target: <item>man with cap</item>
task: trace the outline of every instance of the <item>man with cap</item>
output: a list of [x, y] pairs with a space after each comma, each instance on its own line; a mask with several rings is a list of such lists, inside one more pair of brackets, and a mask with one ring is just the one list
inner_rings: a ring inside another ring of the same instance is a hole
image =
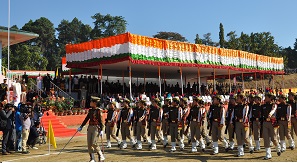
[[262, 127], [263, 129], [264, 146], [266, 151], [266, 155], [263, 160], [267, 160], [272, 158], [270, 145], [270, 141], [272, 141], [276, 148], [276, 150], [279, 157], [281, 154], [281, 148], [277, 139], [274, 131], [274, 127], [272, 123], [276, 118], [275, 119], [275, 114], [277, 106], [276, 104], [272, 103], [273, 96], [270, 92], [265, 94], [265, 98], [264, 102], [266, 102], [262, 105], [261, 106], [261, 115], [263, 123]]
[[238, 152], [237, 157], [241, 157], [244, 156], [244, 150], [243, 146], [244, 142], [248, 144], [250, 153], [253, 153], [254, 149], [254, 148], [249, 140], [249, 120], [248, 113], [249, 107], [248, 105], [243, 103], [245, 96], [242, 94], [238, 94], [236, 100], [237, 104], [234, 108], [232, 115], [233, 122], [232, 122], [235, 127], [235, 131], [237, 142], [238, 148]]
[[178, 140], [178, 129], [179, 125], [181, 128], [182, 114], [182, 108], [178, 106], [180, 99], [179, 101], [179, 97], [174, 97], [172, 100], [172, 104], [169, 109], [169, 122], [171, 141], [171, 147], [172, 145], [170, 152], [175, 152], [176, 150], [176, 140]]
[[142, 148], [142, 144], [141, 137], [145, 140], [147, 140], [146, 133], [146, 124], [147, 116], [146, 101], [144, 100], [140, 100], [139, 104], [138, 104], [139, 106], [137, 110], [135, 110], [134, 121], [136, 124], [136, 129], [137, 145], [136, 149], [141, 150]]
[[7, 79], [3, 79], [3, 83], [1, 83], [0, 88], [0, 97], [1, 99], [0, 100], [2, 101], [6, 100], [6, 95], [8, 90]]
[[127, 145], [126, 138], [130, 139], [130, 144], [133, 146], [131, 147], [135, 147], [136, 142], [133, 140], [130, 134], [130, 128], [132, 124], [133, 119], [133, 112], [132, 108], [129, 107], [130, 101], [129, 99], [125, 98], [123, 101], [123, 107], [118, 116], [118, 125], [120, 125], [122, 138], [123, 143], [122, 141], [121, 149], [126, 149], [127, 147]]
[[[203, 106], [199, 106], [201, 105], [202, 102], [203, 104], [202, 98], [198, 98], [196, 95], [193, 99], [193, 104], [190, 110], [190, 112], [188, 116], [188, 119], [190, 123], [190, 131], [192, 146], [192, 152], [197, 152], [196, 143], [196, 141], [201, 141], [199, 142], [200, 146], [203, 152], [205, 151], [205, 144], [203, 139], [201, 136], [201, 126], [203, 126], [203, 118], [205, 117], [206, 111], [205, 113], [205, 109]], [[196, 140], [195, 139], [196, 136]]]
[[249, 116], [250, 120], [251, 128], [253, 132], [253, 136], [255, 141], [256, 147], [254, 150], [255, 151], [259, 151], [260, 149], [260, 139], [261, 115], [261, 96], [258, 95], [260, 94], [256, 94], [254, 97], [254, 103], [249, 110], [250, 110], [250, 112]]
[[150, 132], [152, 144], [151, 146], [151, 150], [156, 150], [156, 142], [155, 137], [158, 136], [159, 130], [160, 130], [160, 126], [162, 121], [163, 109], [159, 106], [160, 104], [160, 100], [157, 98], [156, 98], [152, 100], [152, 105], [150, 107], [149, 118], [148, 118], [150, 125]]
[[168, 144], [168, 138], [167, 134], [168, 136], [169, 126], [168, 120], [169, 114], [169, 109], [171, 105], [171, 98], [167, 97], [164, 102], [164, 105], [162, 107], [163, 111], [162, 120], [162, 124], [163, 140], [163, 146], [165, 149]]
[[[294, 138], [293, 138], [294, 136], [294, 131], [297, 136], [297, 112], [296, 110], [297, 106], [297, 102], [295, 100], [296, 94], [292, 92], [288, 94], [288, 102], [287, 102], [291, 107], [291, 128], [290, 133], [292, 137], [293, 140]], [[293, 142], [293, 143], [290, 147], [292, 151], [295, 147], [294, 141]]]
[[182, 108], [182, 112], [181, 127], [179, 131], [180, 143], [180, 145], [179, 143], [181, 149], [184, 149], [184, 133], [186, 126], [186, 121], [187, 117], [189, 114], [190, 109], [188, 105], [188, 98], [184, 97], [180, 100], [180, 107]]
[[229, 138], [228, 141], [229, 139], [229, 147], [227, 148], [227, 152], [229, 149], [232, 150], [234, 149], [234, 126], [232, 122], [232, 114], [236, 105], [236, 103], [235, 98], [233, 94], [232, 93], [229, 97], [229, 101], [228, 108], [226, 115], [226, 127], [225, 134], [229, 133], [228, 134]]
[[279, 103], [277, 106], [276, 113], [276, 117], [279, 127], [278, 133], [280, 137], [281, 151], [282, 152], [286, 151], [286, 147], [285, 136], [288, 140], [290, 145], [290, 147], [294, 146], [294, 140], [292, 139], [288, 125], [291, 125], [291, 105], [287, 104], [286, 103], [284, 94], [280, 94], [279, 97]]
[[89, 125], [87, 131], [87, 138], [88, 150], [90, 157], [90, 162], [95, 162], [95, 158], [94, 153], [97, 153], [99, 161], [104, 161], [105, 159], [98, 143], [97, 142], [99, 136], [103, 137], [103, 130], [104, 126], [102, 120], [103, 120], [102, 113], [101, 109], [96, 106], [99, 106], [100, 98], [98, 97], [91, 96], [90, 106], [91, 108], [88, 113], [86, 117], [81, 125], [78, 129], [78, 131], [81, 131], [84, 126], [85, 126], [88, 121], [89, 123]]
[[121, 143], [120, 139], [115, 135], [115, 125], [117, 120], [118, 112], [116, 108], [116, 102], [110, 102], [108, 105], [107, 117], [106, 120], [105, 124], [106, 130], [107, 147], [107, 148], [111, 148], [111, 144], [110, 137], [111, 137], [117, 141], [118, 145], [122, 144]]
[[214, 155], [218, 154], [219, 150], [218, 145], [218, 140], [219, 140], [224, 143], [223, 144], [226, 150], [227, 147], [228, 149], [228, 144], [226, 140], [224, 139], [223, 134], [224, 134], [222, 130], [222, 129], [225, 124], [225, 111], [224, 107], [221, 103], [221, 97], [217, 95], [213, 97], [213, 104], [210, 106], [208, 115], [210, 130], [209, 136], [210, 135], [212, 136], [213, 144], [213, 148], [214, 150], [212, 154], [210, 155]]

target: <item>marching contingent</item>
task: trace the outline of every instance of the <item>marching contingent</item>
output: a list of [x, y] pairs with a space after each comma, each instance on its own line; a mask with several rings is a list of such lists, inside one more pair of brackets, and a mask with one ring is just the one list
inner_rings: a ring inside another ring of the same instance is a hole
[[[222, 99], [223, 96], [215, 94], [212, 97], [212, 102], [208, 104], [201, 95], [185, 97], [174, 96], [166, 92], [164, 97], [150, 99], [144, 95], [132, 102], [126, 98], [122, 99], [118, 104], [114, 99], [108, 104], [107, 117], [105, 120], [105, 124], [101, 114], [103, 110], [99, 109], [99, 114], [90, 112], [83, 123], [77, 130], [81, 131], [83, 126], [90, 120], [88, 130], [88, 145], [90, 149], [96, 140], [90, 136], [96, 132], [102, 137], [104, 129], [105, 130], [107, 142], [107, 148], [111, 148], [111, 138], [115, 139], [120, 149], [127, 149], [129, 142], [133, 149], [142, 150], [143, 148], [142, 144], [147, 143], [150, 150], [157, 150], [157, 143], [162, 144], [164, 149], [170, 146], [169, 152], [175, 152], [178, 146], [180, 151], [185, 150], [185, 137], [191, 146], [191, 152], [199, 151], [206, 153], [206, 148], [212, 145], [212, 150], [211, 155], [215, 155], [219, 154], [219, 140], [221, 143], [222, 147], [226, 153], [237, 149], [236, 157], [241, 157], [245, 155], [245, 147], [250, 154], [261, 150], [260, 142], [263, 142], [266, 154], [263, 160], [268, 160], [272, 158], [272, 152], [271, 147], [275, 147], [277, 155], [280, 156], [287, 148], [286, 138], [287, 139], [289, 148], [294, 151], [295, 145], [293, 137], [293, 133], [297, 134], [297, 129], [296, 94], [290, 91], [287, 98], [283, 93], [276, 96], [269, 90], [264, 95], [253, 91], [248, 94], [244, 94], [239, 91], [237, 94], [230, 94], [227, 99]], [[91, 106], [100, 106], [100, 98], [96, 97], [92, 97]], [[99, 160], [103, 161], [104, 157], [100, 149], [97, 149]], [[89, 150], [91, 162], [95, 160], [91, 149]], [[95, 129], [89, 130], [92, 125], [100, 126], [98, 131]], [[97, 121], [96, 120], [96, 115], [101, 115]], [[119, 132], [121, 135], [121, 140], [119, 137]]]

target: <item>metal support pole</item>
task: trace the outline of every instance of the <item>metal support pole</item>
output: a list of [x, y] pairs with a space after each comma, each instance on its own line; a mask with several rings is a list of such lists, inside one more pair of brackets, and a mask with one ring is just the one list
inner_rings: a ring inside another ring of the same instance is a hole
[[244, 94], [245, 85], [244, 87], [244, 73], [242, 71], [242, 88]]
[[216, 79], [215, 81], [216, 76], [215, 67], [213, 70], [213, 90], [216, 91]]
[[230, 69], [228, 69], [229, 83], [229, 94], [231, 94], [232, 88], [231, 84], [231, 80]]
[[159, 95], [162, 96], [162, 92], [161, 94], [162, 91], [162, 87], [161, 89], [162, 84], [161, 82], [161, 78], [160, 74], [161, 76], [160, 71], [160, 66], [158, 66], [158, 70], [159, 82], [159, 91], [160, 89]]
[[131, 97], [133, 97], [132, 94], [132, 78], [131, 65], [130, 60], [129, 63], [129, 82], [130, 96], [130, 100], [134, 99]]
[[182, 67], [179, 67], [180, 71], [180, 75], [181, 85], [181, 92], [183, 96], [183, 80], [182, 71]]
[[102, 83], [103, 78], [102, 73], [102, 64], [100, 64], [100, 73], [101, 77], [100, 84], [100, 95], [101, 93], [100, 97], [101, 97], [103, 92], [103, 86], [102, 85], [103, 81]]
[[198, 81], [197, 85], [198, 85], [199, 94], [201, 95], [201, 80], [200, 67], [198, 67]]

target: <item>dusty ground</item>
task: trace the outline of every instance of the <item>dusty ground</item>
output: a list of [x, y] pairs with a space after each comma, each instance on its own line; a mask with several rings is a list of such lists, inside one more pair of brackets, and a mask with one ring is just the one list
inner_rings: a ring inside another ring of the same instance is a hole
[[[116, 147], [116, 143], [115, 141], [112, 143], [113, 147], [109, 149], [105, 148], [104, 149], [105, 156], [106, 158], [105, 162], [195, 162], [199, 161], [208, 162], [221, 162], [225, 161], [236, 162], [255, 162], [266, 161], [261, 159], [265, 156], [265, 152], [262, 145], [261, 151], [253, 154], [249, 154], [246, 147], [245, 156], [240, 158], [234, 157], [237, 151], [231, 151], [227, 153], [222, 149], [220, 149], [220, 154], [215, 156], [211, 156], [212, 149], [208, 147], [205, 153], [198, 152], [196, 153], [190, 153], [190, 145], [186, 144], [186, 148], [183, 152], [178, 151], [174, 153], [169, 153], [168, 151], [170, 147], [164, 150], [161, 144], [157, 146], [159, 150], [153, 151], [149, 151], [147, 144], [143, 145], [143, 150], [140, 151], [131, 149], [131, 146], [127, 146], [130, 148], [125, 150], [121, 150]], [[56, 138], [58, 148], [56, 149], [51, 148], [51, 152], [48, 156], [48, 145], [36, 146], [40, 149], [36, 150], [30, 149], [31, 153], [26, 155], [18, 153], [14, 153], [6, 156], [0, 155], [0, 161], [19, 162], [89, 162], [89, 157], [87, 151], [86, 140], [86, 136], [80, 136], [78, 137], [74, 137], [62, 153], [58, 155], [59, 151], [63, 148], [70, 138]], [[268, 162], [297, 162], [296, 151], [297, 149], [293, 150], [287, 149], [279, 158], [275, 151], [272, 147], [272, 154], [273, 158]], [[82, 133], [86, 133], [85, 128]]]

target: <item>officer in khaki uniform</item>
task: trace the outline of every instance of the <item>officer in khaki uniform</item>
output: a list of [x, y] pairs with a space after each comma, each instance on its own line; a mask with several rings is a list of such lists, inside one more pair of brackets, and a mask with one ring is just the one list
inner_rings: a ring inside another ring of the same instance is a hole
[[243, 94], [238, 94], [236, 98], [237, 105], [236, 105], [232, 114], [233, 124], [235, 128], [236, 137], [238, 148], [238, 152], [237, 156], [240, 157], [244, 156], [244, 150], [243, 146], [244, 142], [250, 145], [249, 146], [250, 153], [253, 153], [253, 149], [254, 149], [250, 141], [249, 140], [249, 121], [248, 112], [249, 108], [248, 105], [243, 103], [244, 98], [245, 98]]
[[142, 100], [139, 102], [139, 106], [138, 108], [135, 112], [134, 118], [135, 118], [134, 120], [136, 124], [136, 128], [137, 144], [137, 149], [140, 150], [142, 149], [142, 144], [141, 137], [145, 140], [147, 139], [146, 134], [146, 128], [145, 130], [146, 125], [147, 115], [146, 104], [144, 100]]
[[91, 96], [91, 100], [90, 104], [91, 108], [88, 113], [86, 117], [81, 125], [78, 129], [78, 131], [81, 131], [82, 129], [89, 120], [89, 125], [87, 131], [87, 138], [88, 150], [90, 157], [90, 162], [95, 162], [95, 158], [94, 153], [97, 153], [98, 155], [99, 161], [103, 161], [105, 159], [102, 152], [101, 152], [99, 144], [97, 144], [97, 140], [99, 139], [99, 136], [103, 137], [103, 130], [104, 126], [102, 122], [102, 113], [100, 109], [98, 108], [97, 107], [101, 98], [97, 97]]
[[[202, 98], [198, 98], [196, 95], [194, 98], [193, 96], [193, 104], [190, 110], [190, 112], [188, 116], [188, 119], [190, 123], [190, 128], [192, 147], [192, 152], [197, 152], [196, 143], [197, 140], [200, 141], [200, 146], [203, 152], [205, 151], [205, 146], [203, 138], [201, 138], [201, 126], [203, 126], [203, 117], [205, 117], [206, 111], [205, 113], [205, 109], [203, 106], [199, 106], [203, 103]], [[196, 136], [196, 141], [195, 139]]]
[[121, 128], [122, 142], [121, 149], [126, 149], [127, 147], [127, 145], [126, 138], [130, 139], [130, 144], [133, 146], [131, 147], [135, 147], [136, 142], [133, 140], [130, 134], [130, 128], [132, 124], [131, 124], [133, 120], [132, 121], [133, 114], [133, 110], [129, 107], [130, 101], [129, 99], [125, 98], [123, 102], [123, 107], [118, 116], [118, 126], [119, 124]]
[[180, 100], [180, 106], [182, 109], [181, 127], [181, 129], [179, 131], [179, 136], [180, 142], [179, 140], [179, 145], [181, 149], [184, 149], [184, 134], [186, 126], [186, 120], [189, 113], [190, 109], [188, 105], [188, 98], [184, 97]]
[[209, 111], [208, 117], [209, 121], [209, 126], [211, 127], [209, 135], [213, 136], [212, 137], [213, 143], [213, 148], [214, 150], [212, 154], [210, 155], [214, 155], [218, 154], [219, 150], [218, 145], [218, 140], [219, 140], [224, 143], [223, 144], [226, 150], [227, 147], [228, 149], [228, 144], [223, 135], [224, 133], [222, 130], [225, 124], [225, 110], [222, 104], [221, 103], [221, 97], [218, 95], [217, 95], [213, 97], [213, 104], [210, 106]]
[[260, 149], [260, 130], [261, 110], [261, 98], [257, 93], [254, 97], [254, 104], [253, 104], [250, 109], [249, 107], [250, 111], [250, 115], [249, 115], [251, 126], [253, 132], [253, 136], [255, 141], [256, 146], [254, 150], [255, 151], [261, 150]]
[[[232, 115], [234, 108], [236, 104], [236, 102], [233, 94], [231, 94], [229, 98], [228, 111], [227, 109], [226, 118], [226, 126], [229, 139], [229, 145], [228, 150], [233, 150], [234, 148], [234, 127], [232, 123]], [[226, 135], [226, 130], [225, 133]]]
[[274, 124], [276, 120], [275, 115], [275, 113], [277, 105], [271, 102], [271, 99], [275, 98], [273, 97], [274, 95], [270, 93], [266, 93], [268, 94], [265, 94], [265, 98], [264, 102], [265, 102], [261, 107], [262, 113], [261, 111], [262, 121], [263, 125], [261, 126], [263, 131], [264, 145], [266, 151], [266, 155], [263, 160], [267, 160], [272, 158], [270, 144], [271, 140], [272, 141], [276, 148], [276, 150], [279, 157], [281, 154], [281, 148], [275, 134], [274, 129], [273, 122]]
[[182, 110], [179, 106], [179, 97], [174, 97], [172, 100], [172, 104], [169, 109], [169, 125], [170, 129], [171, 143], [171, 147], [172, 145], [170, 152], [175, 152], [176, 150], [176, 140], [178, 140], [178, 126], [181, 125]]
[[115, 126], [117, 119], [118, 112], [116, 108], [116, 102], [111, 102], [108, 104], [108, 108], [106, 122], [105, 124], [107, 144], [107, 148], [111, 148], [111, 144], [110, 137], [111, 137], [117, 141], [118, 145], [122, 144], [121, 143], [120, 139], [117, 136], [116, 138], [115, 131]]
[[162, 107], [163, 112], [162, 119], [162, 124], [163, 140], [163, 146], [165, 149], [168, 144], [168, 138], [167, 134], [168, 136], [169, 125], [168, 121], [169, 113], [169, 108], [171, 105], [171, 98], [166, 98], [163, 106]]
[[151, 142], [152, 140], [151, 150], [156, 150], [156, 141], [155, 139], [159, 132], [158, 131], [160, 130], [162, 118], [163, 113], [163, 109], [160, 106], [160, 100], [157, 98], [156, 98], [152, 100], [152, 105], [150, 107], [149, 118], [150, 128]]
[[293, 140], [290, 133], [290, 128], [289, 130], [288, 125], [290, 125], [291, 121], [291, 105], [287, 104], [286, 104], [285, 100], [286, 98], [282, 93], [279, 97], [279, 103], [277, 106], [276, 114], [276, 118], [278, 122], [279, 128], [279, 132], [281, 148], [281, 152], [283, 152], [286, 150], [286, 146], [285, 137], [287, 138], [291, 148], [294, 145]]
[[[292, 92], [291, 91], [288, 95], [288, 104], [292, 105], [291, 106], [291, 127], [290, 134], [294, 140], [294, 131], [296, 136], [297, 134], [297, 112], [296, 107], [297, 109], [297, 103], [295, 99], [296, 98], [296, 94]], [[292, 151], [295, 147], [295, 145], [294, 141], [293, 141], [290, 147]]]

